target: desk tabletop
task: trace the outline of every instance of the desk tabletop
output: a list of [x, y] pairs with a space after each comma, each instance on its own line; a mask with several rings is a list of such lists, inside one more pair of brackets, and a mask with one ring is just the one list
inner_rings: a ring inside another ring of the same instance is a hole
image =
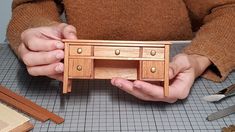
[[[49, 121], [44, 123], [31, 119], [31, 123], [33, 123], [35, 127], [32, 131], [118, 131], [150, 131], [154, 132], [159, 131], [188, 131], [207, 131], [221, 131], [221, 128], [234, 124], [235, 124], [235, 114], [211, 122], [206, 120], [206, 117], [210, 114], [219, 110], [235, 104], [235, 96], [223, 100], [217, 103], [209, 103], [202, 100], [202, 97], [213, 93], [235, 83], [235, 72], [231, 73], [227, 79], [222, 83], [215, 83], [201, 78], [197, 79], [188, 98], [184, 100], [180, 100], [173, 104], [170, 104], [158, 102], [146, 102], [139, 100], [128, 94], [118, 89], [110, 84], [110, 80], [76, 80], [73, 84], [73, 90], [71, 94], [65, 95], [61, 95], [61, 87], [60, 82], [43, 77], [33, 77], [28, 74], [25, 67], [14, 55], [7, 44], [2, 44], [0, 50], [0, 84], [9, 88], [13, 91], [29, 99], [47, 109], [63, 117], [65, 120], [64, 124], [57, 125]], [[172, 56], [179, 52], [186, 45], [184, 44], [171, 45], [171, 56]]]
[[71, 40], [65, 39], [61, 41], [63, 41], [63, 42], [71, 44], [79, 44], [77, 43], [81, 44], [96, 45], [114, 45], [121, 46], [125, 45], [130, 46], [147, 46], [145, 45], [152, 46], [165, 45], [169, 45], [173, 43], [170, 41], [130, 41], [114, 40], [116, 41], [112, 40], [81, 40], [83, 39], [75, 40]]

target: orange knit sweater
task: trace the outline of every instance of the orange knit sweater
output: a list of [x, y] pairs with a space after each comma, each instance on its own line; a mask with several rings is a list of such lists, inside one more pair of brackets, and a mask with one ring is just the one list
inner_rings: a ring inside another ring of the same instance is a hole
[[[235, 69], [235, 0], [62, 0], [14, 0], [12, 6], [12, 18], [9, 24], [7, 34], [10, 44], [17, 55], [17, 48], [21, 41], [20, 38], [21, 33], [26, 29], [34, 27], [50, 25], [56, 22], [61, 22], [60, 17], [61, 12], [65, 11], [67, 23], [74, 25], [77, 28], [78, 38], [83, 39], [135, 40], [172, 40], [193, 39], [192, 43], [184, 49], [184, 52], [188, 54], [199, 54], [207, 57], [212, 61], [213, 65], [204, 73], [204, 77], [208, 78], [215, 81], [223, 81], [230, 72]], [[196, 36], [191, 35], [193, 31], [196, 31]]]

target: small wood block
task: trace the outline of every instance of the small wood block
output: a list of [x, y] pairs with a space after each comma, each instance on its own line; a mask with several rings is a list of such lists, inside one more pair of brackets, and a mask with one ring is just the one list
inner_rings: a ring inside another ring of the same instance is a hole
[[29, 123], [31, 122], [28, 122], [24, 123], [24, 124], [19, 126], [9, 132], [26, 132], [32, 130], [34, 128], [33, 124]]

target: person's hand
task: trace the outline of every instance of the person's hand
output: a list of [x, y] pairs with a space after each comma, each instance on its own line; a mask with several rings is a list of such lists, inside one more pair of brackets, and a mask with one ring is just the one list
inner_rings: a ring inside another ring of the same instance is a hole
[[74, 26], [68, 25], [64, 23], [60, 23], [62, 24], [57, 24], [52, 26], [48, 26], [35, 28], [31, 28], [26, 30], [21, 34], [21, 38], [22, 42], [19, 47], [18, 50], [20, 58], [25, 64], [30, 75], [35, 76], [47, 76], [62, 81], [63, 75], [63, 64], [61, 61], [64, 57], [64, 44], [60, 41], [63, 39], [77, 39], [76, 34], [76, 30]]
[[169, 73], [170, 82], [169, 91], [169, 96], [166, 97], [164, 96], [163, 87], [159, 85], [156, 85], [142, 81], [138, 80], [132, 82], [122, 78], [113, 78], [111, 81], [112, 85], [116, 86], [122, 90], [126, 91], [127, 93], [131, 94], [140, 99], [147, 101], [162, 101], [170, 103], [174, 103], [175, 102], [179, 99], [185, 99], [188, 95], [193, 84], [195, 79], [202, 74], [211, 63], [209, 59], [203, 56], [197, 55], [193, 55], [179, 54], [175, 56], [170, 64]]

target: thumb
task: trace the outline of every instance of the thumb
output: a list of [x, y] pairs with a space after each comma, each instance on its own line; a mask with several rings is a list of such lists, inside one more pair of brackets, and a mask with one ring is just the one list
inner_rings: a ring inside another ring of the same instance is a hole
[[184, 71], [188, 69], [189, 67], [190, 69], [190, 65], [189, 60], [187, 56], [188, 55], [183, 54], [179, 54], [175, 56], [169, 66], [169, 78], [172, 79], [179, 74], [179, 73]]
[[178, 63], [171, 62], [169, 66], [169, 78], [171, 79], [175, 78], [175, 77], [180, 71], [180, 67], [176, 64]]
[[70, 25], [67, 25], [63, 28], [62, 35], [64, 39], [77, 39], [77, 35], [76, 28], [74, 26]]

